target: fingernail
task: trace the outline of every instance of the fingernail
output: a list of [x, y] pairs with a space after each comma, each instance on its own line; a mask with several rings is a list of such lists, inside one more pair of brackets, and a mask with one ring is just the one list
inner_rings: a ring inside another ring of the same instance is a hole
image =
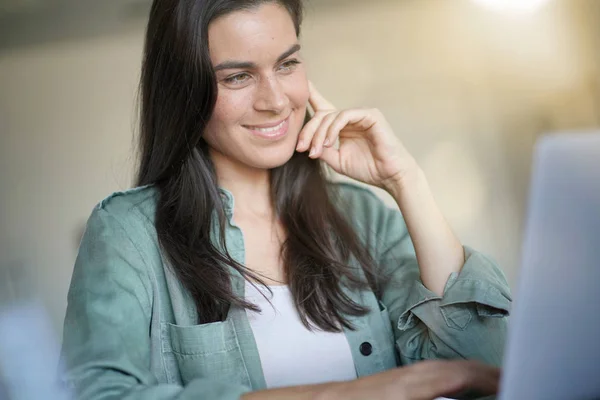
[[329, 143], [329, 139], [325, 139], [325, 140], [323, 144], [324, 146], [328, 146], [330, 142]]
[[304, 146], [304, 142], [301, 140], [300, 140], [297, 145], [297, 150], [299, 150], [303, 148]]
[[310, 152], [309, 155], [310, 157], [314, 156], [317, 152], [317, 149], [314, 147], [313, 147]]

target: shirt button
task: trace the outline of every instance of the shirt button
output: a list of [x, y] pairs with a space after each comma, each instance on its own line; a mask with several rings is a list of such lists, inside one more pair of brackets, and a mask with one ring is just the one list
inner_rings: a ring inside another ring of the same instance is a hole
[[363, 342], [360, 346], [359, 351], [360, 349], [360, 353], [364, 356], [368, 356], [373, 353], [372, 352], [373, 349], [371, 344], [368, 342]]

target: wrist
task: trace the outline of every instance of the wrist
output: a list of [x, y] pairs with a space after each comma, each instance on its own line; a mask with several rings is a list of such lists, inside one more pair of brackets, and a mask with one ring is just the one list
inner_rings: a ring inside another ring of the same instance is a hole
[[413, 192], [414, 193], [427, 186], [428, 185], [426, 177], [423, 171], [417, 166], [409, 170], [391, 178], [385, 181], [382, 186], [395, 200], [400, 200], [402, 194]]
[[334, 382], [327, 384], [323, 386], [323, 390], [314, 397], [315, 400], [346, 400], [351, 398], [350, 394], [354, 390], [357, 380], [352, 381], [338, 382]]

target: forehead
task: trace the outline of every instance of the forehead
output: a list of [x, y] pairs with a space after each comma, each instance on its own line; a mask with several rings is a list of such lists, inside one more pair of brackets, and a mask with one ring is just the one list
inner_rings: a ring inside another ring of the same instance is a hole
[[250, 10], [236, 11], [214, 20], [209, 27], [209, 46], [211, 59], [214, 65], [228, 60], [249, 61], [259, 62], [275, 59], [297, 42], [295, 27], [292, 18], [286, 9], [275, 3], [266, 3]]

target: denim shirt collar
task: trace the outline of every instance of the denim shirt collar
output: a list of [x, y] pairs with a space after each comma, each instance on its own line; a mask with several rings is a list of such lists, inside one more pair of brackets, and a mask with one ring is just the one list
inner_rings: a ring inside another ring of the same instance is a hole
[[224, 188], [220, 187], [218, 189], [221, 196], [221, 198], [223, 202], [226, 215], [230, 222], [233, 215], [233, 213], [235, 202], [233, 194], [228, 190]]

